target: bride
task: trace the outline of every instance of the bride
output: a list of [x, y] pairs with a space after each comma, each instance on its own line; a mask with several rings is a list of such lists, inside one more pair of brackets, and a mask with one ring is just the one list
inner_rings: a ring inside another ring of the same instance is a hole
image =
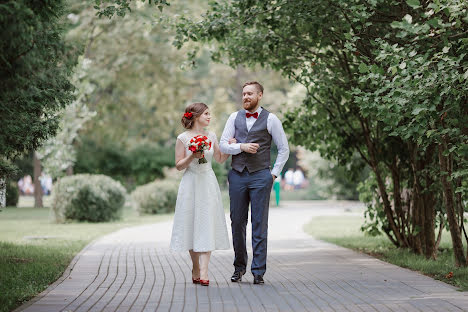
[[[181, 123], [188, 130], [180, 134], [176, 139], [175, 157], [176, 169], [181, 170], [186, 169], [180, 183], [177, 198], [170, 246], [173, 251], [189, 251], [193, 265], [192, 272], [192, 279], [193, 283], [209, 287], [208, 268], [211, 251], [221, 249], [229, 249], [230, 247], [221, 195], [218, 182], [211, 166], [212, 157], [218, 162], [223, 163], [230, 156], [220, 152], [216, 135], [212, 132], [208, 132], [203, 129], [209, 125], [211, 116], [207, 105], [203, 103], [194, 103], [186, 107]], [[206, 136], [212, 143], [209, 149], [204, 151], [204, 155], [200, 152], [195, 153], [189, 150], [189, 143], [191, 139], [198, 135]], [[198, 163], [202, 157], [206, 159], [206, 163]], [[236, 143], [235, 138], [228, 143]]]

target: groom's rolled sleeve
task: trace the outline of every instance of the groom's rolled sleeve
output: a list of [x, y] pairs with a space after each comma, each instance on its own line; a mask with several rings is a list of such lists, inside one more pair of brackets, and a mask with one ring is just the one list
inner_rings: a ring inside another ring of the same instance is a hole
[[275, 144], [278, 150], [278, 154], [273, 168], [271, 174], [277, 177], [279, 176], [285, 164], [289, 157], [289, 148], [287, 138], [283, 128], [280, 120], [275, 115], [271, 114], [271, 128], [270, 133]]
[[220, 141], [220, 148], [221, 152], [225, 154], [236, 155], [240, 153], [241, 153], [240, 143], [237, 143], [229, 144], [229, 139], [233, 138], [235, 134], [235, 127], [234, 123], [237, 116], [237, 112], [231, 114], [227, 121], [223, 132]]

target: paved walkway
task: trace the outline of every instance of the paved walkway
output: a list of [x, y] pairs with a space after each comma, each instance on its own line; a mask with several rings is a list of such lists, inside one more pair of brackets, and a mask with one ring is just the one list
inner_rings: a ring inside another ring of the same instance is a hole
[[232, 251], [217, 251], [213, 253], [210, 268], [210, 288], [192, 284], [190, 259], [188, 255], [170, 252], [168, 248], [171, 229], [171, 222], [127, 228], [104, 237], [88, 246], [76, 257], [63, 277], [37, 298], [19, 308], [18, 311], [39, 312], [72, 311], [76, 312], [93, 311], [311, 311], [468, 311], [468, 292], [457, 292], [453, 287], [427, 277], [352, 251], [313, 239], [302, 231], [302, 225], [317, 215], [343, 214], [346, 207], [349, 214], [358, 213], [360, 208], [354, 203], [312, 202], [290, 202], [281, 209], [270, 208], [270, 221], [268, 269], [265, 277], [266, 285], [252, 285], [252, 276], [248, 272], [241, 283], [230, 283], [232, 270]]

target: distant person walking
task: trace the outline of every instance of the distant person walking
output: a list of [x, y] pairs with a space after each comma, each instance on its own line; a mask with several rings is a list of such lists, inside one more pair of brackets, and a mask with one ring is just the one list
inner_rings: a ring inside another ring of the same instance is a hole
[[292, 168], [289, 168], [286, 172], [284, 177], [285, 181], [285, 187], [284, 187], [286, 191], [292, 190], [294, 187], [294, 172]]
[[293, 177], [293, 181], [294, 189], [298, 189], [302, 188], [305, 178], [303, 173], [301, 169], [299, 168], [297, 168], [294, 172]]

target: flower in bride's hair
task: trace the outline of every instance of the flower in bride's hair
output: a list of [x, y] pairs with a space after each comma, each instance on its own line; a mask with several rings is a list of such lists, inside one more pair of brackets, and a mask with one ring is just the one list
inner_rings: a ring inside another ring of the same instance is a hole
[[188, 118], [186, 119], [191, 119], [193, 115], [191, 112], [187, 112], [189, 113], [184, 113], [184, 117]]

